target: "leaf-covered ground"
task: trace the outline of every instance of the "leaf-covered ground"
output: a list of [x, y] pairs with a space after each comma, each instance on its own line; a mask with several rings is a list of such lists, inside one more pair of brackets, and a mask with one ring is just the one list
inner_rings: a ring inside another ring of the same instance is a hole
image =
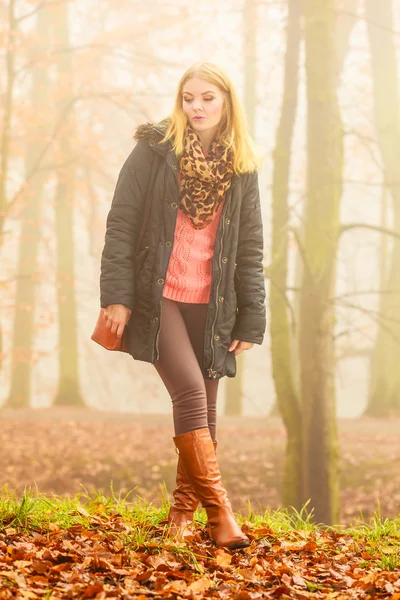
[[[44, 409], [40, 410], [0, 410], [0, 488], [6, 483], [21, 494], [26, 486], [37, 487], [40, 492], [74, 496], [77, 492], [97, 490], [108, 495], [111, 483], [115, 493], [124, 495], [130, 492], [129, 500], [134, 500], [136, 495], [159, 506], [166, 493], [162, 488], [164, 481], [168, 494], [173, 491], [176, 463], [176, 456], [172, 439], [172, 420], [170, 416], [143, 416], [132, 414], [111, 414], [93, 410]], [[393, 518], [400, 513], [400, 421], [362, 420], [340, 421], [341, 524], [348, 525], [362, 514], [367, 518], [371, 517], [380, 505], [380, 512], [383, 517]], [[218, 455], [222, 473], [234, 510], [247, 514], [249, 500], [254, 511], [263, 513], [266, 507], [273, 509], [280, 507], [280, 492], [285, 442], [284, 429], [278, 419], [220, 418], [218, 430]]]
[[252, 541], [248, 548], [235, 551], [216, 548], [204, 532], [204, 512], [198, 513], [199, 520], [184, 539], [176, 540], [170, 538], [166, 527], [167, 503], [158, 510], [141, 502], [126, 504], [124, 500], [100, 496], [64, 500], [56, 497], [33, 496], [29, 490], [19, 501], [6, 486], [0, 493], [0, 599], [91, 599], [120, 598], [124, 600], [143, 600], [161, 598], [177, 600], [211, 598], [231, 600], [333, 598], [338, 599], [356, 599], [385, 598], [400, 600], [400, 520], [392, 521], [377, 519], [370, 524], [347, 530], [323, 530], [313, 527], [300, 515], [290, 516], [283, 511], [252, 516], [242, 522], [242, 527]]

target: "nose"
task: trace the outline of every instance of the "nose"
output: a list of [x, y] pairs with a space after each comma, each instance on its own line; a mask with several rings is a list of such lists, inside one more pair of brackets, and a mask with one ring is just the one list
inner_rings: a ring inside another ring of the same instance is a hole
[[193, 108], [195, 111], [202, 110], [202, 103], [200, 98], [198, 99], [194, 99], [193, 104]]

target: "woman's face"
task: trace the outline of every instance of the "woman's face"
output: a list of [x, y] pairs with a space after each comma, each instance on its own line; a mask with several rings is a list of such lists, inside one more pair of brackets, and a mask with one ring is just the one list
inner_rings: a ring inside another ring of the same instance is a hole
[[196, 132], [200, 133], [211, 130], [217, 131], [220, 122], [223, 115], [224, 105], [224, 95], [220, 88], [213, 84], [203, 79], [197, 77], [193, 77], [186, 82], [183, 88], [183, 93], [182, 106], [189, 123]]

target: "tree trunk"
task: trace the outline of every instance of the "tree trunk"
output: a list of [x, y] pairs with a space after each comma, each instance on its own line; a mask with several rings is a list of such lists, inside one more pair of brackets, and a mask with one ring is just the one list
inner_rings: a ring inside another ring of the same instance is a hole
[[[255, 0], [246, 0], [244, 8], [244, 74], [245, 78], [244, 85], [244, 104], [249, 133], [254, 139], [255, 133], [255, 125], [257, 101], [257, 66], [256, 62], [257, 52], [256, 46], [257, 28], [257, 8]], [[225, 389], [225, 403], [224, 414], [239, 416], [243, 414], [243, 386], [245, 359], [244, 352], [237, 357], [237, 373], [235, 378], [227, 378]]]
[[[55, 197], [57, 272], [57, 296], [59, 319], [59, 384], [54, 405], [82, 406], [84, 402], [80, 392], [78, 366], [77, 323], [77, 310], [75, 290], [73, 221], [75, 168], [73, 147], [74, 133], [74, 112], [72, 108], [66, 116], [56, 144], [56, 162], [62, 166], [58, 167]], [[57, 105], [63, 113], [71, 102], [74, 91], [73, 76], [72, 52], [66, 52], [69, 46], [68, 21], [68, 3], [62, 3], [54, 9], [54, 37], [64, 51], [60, 53], [57, 68], [58, 85], [57, 90]]]
[[[375, 109], [375, 123], [385, 171], [385, 184], [392, 200], [394, 223], [394, 230], [400, 234], [400, 179], [398, 165], [400, 152], [399, 94], [397, 80], [396, 49], [392, 32], [393, 26], [392, 4], [390, 0], [383, 0], [377, 4], [374, 0], [366, 0], [365, 6], [371, 55]], [[387, 278], [383, 286], [383, 292], [396, 291], [389, 293], [383, 293], [380, 300], [380, 324], [372, 360], [368, 403], [366, 414], [377, 417], [400, 416], [400, 295], [397, 291], [400, 287], [400, 241], [394, 237]]]
[[304, 213], [304, 240], [303, 255], [305, 261], [301, 289], [299, 339], [300, 343], [303, 451], [304, 468], [303, 473], [304, 499], [311, 500], [309, 508], [314, 510], [315, 521], [327, 524], [335, 523], [338, 518], [338, 459], [336, 421], [334, 372], [335, 368], [334, 339], [335, 314], [332, 300], [335, 290], [337, 252], [340, 223], [340, 204], [342, 192], [343, 133], [336, 89], [336, 59], [334, 33], [335, 14], [333, 0], [304, 0], [308, 125], [308, 183], [307, 198]]
[[282, 108], [275, 144], [272, 195], [272, 263], [270, 267], [270, 325], [272, 368], [278, 406], [284, 422], [287, 433], [287, 444], [282, 498], [284, 505], [300, 508], [303, 500], [302, 487], [302, 447], [301, 424], [302, 413], [298, 398], [295, 392], [292, 375], [291, 354], [291, 335], [287, 305], [285, 301], [288, 265], [289, 183], [291, 156], [291, 147], [296, 115], [298, 92], [298, 67], [301, 36], [301, 3], [297, 0], [289, 0], [289, 6], [287, 32], [287, 46], [284, 67], [284, 86]]
[[[15, 79], [15, 73], [14, 69], [15, 61], [15, 46], [14, 42], [16, 34], [15, 5], [15, 0], [10, 0], [8, 8], [8, 37], [6, 47], [5, 63], [6, 65], [4, 76], [5, 84], [4, 94], [2, 100], [3, 105], [1, 113], [3, 121], [1, 138], [0, 159], [0, 249], [4, 242], [4, 225], [7, 213], [8, 206], [7, 197], [7, 185], [9, 158], [10, 135], [12, 123], [13, 101], [13, 95]], [[0, 323], [0, 368], [1, 370], [3, 352], [1, 322]]]
[[[35, 293], [37, 284], [38, 254], [40, 235], [40, 207], [47, 175], [42, 171], [33, 176], [25, 193], [24, 203], [21, 213], [21, 228], [16, 289], [16, 305], [12, 349], [12, 367], [10, 392], [6, 407], [29, 407], [31, 392], [32, 352], [34, 336]], [[26, 173], [31, 171], [42, 149], [39, 141], [45, 139], [45, 133], [49, 128], [49, 120], [50, 106], [44, 106], [49, 96], [49, 71], [48, 66], [41, 64], [39, 60], [32, 73], [31, 111], [30, 128], [27, 132], [27, 152], [25, 161]], [[48, 11], [44, 8], [38, 12], [36, 25], [37, 39], [40, 40], [39, 53], [43, 53], [43, 46], [47, 46], [49, 42], [49, 18]]]
[[8, 6], [8, 37], [6, 45], [6, 52], [5, 61], [6, 65], [5, 74], [5, 89], [3, 99], [2, 115], [3, 119], [1, 142], [0, 163], [0, 248], [3, 243], [4, 227], [4, 223], [7, 213], [7, 182], [9, 159], [10, 136], [12, 124], [13, 102], [13, 96], [15, 80], [15, 56], [17, 25], [15, 15], [15, 0], [10, 0]]
[[[356, 15], [360, 0], [346, 0], [346, 13], [341, 12], [341, 8], [342, 4], [341, 0], [336, 0], [337, 15], [336, 22], [336, 54], [338, 82], [349, 47], [349, 41], [354, 27], [357, 21]], [[291, 353], [292, 377], [292, 382], [296, 395], [300, 396], [300, 370], [298, 328], [292, 328], [290, 348]], [[303, 275], [303, 264], [301, 256], [298, 251], [295, 257], [295, 266], [294, 287], [299, 290]], [[297, 293], [292, 301], [294, 320], [298, 324], [300, 317], [300, 299]], [[298, 233], [301, 240], [304, 237], [303, 230], [299, 226]], [[274, 406], [270, 414], [274, 415], [276, 411]], [[284, 302], [284, 298], [281, 294], [281, 301]], [[286, 183], [287, 187], [289, 187], [289, 182]], [[289, 171], [286, 176], [289, 178]]]

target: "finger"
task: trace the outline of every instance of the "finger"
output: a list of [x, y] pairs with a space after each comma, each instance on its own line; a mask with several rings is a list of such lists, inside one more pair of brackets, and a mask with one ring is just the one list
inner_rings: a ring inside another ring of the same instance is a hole
[[117, 332], [118, 326], [119, 325], [118, 322], [113, 321], [111, 329], [111, 333], [114, 334]]
[[233, 351], [237, 346], [239, 344], [239, 340], [233, 340], [229, 348], [229, 351]]
[[112, 324], [112, 319], [109, 317], [107, 317], [106, 323], [106, 327], [109, 328], [111, 328]]
[[241, 341], [238, 341], [234, 350], [235, 356], [236, 356], [242, 352], [243, 350], [243, 345]]
[[125, 325], [123, 324], [119, 324], [117, 330], [117, 336], [120, 340], [122, 337]]

